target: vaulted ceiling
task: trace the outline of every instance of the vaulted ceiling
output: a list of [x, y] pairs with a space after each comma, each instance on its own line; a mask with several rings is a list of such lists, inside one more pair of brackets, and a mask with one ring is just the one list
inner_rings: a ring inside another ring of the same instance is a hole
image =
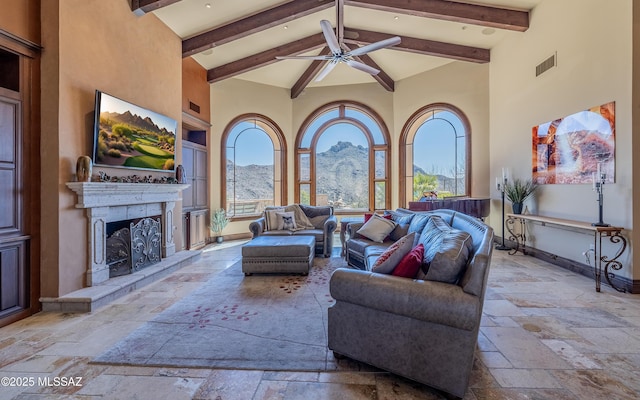
[[[240, 0], [132, 0], [132, 11], [139, 15], [152, 12], [182, 39], [183, 57], [192, 57], [206, 69], [209, 82], [214, 83], [231, 77], [291, 89], [292, 99], [301, 94], [306, 87], [339, 85], [376, 82], [392, 92], [397, 81], [457, 60], [475, 63], [490, 63], [491, 48], [510, 35], [517, 35], [529, 28], [531, 10], [543, 0], [476, 0], [472, 2], [441, 0], [274, 0], [249, 1]], [[320, 82], [313, 81], [325, 62], [294, 60], [275, 60], [277, 56], [330, 54], [320, 28], [320, 20], [327, 19], [336, 27], [337, 9], [343, 9], [345, 45], [353, 48], [395, 36], [401, 36], [401, 44], [364, 55], [358, 60], [382, 70], [376, 77], [341, 64]]]

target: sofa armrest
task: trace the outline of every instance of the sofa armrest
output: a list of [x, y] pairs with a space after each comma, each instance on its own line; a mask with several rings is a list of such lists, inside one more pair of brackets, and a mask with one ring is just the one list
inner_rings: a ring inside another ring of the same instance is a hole
[[323, 230], [325, 235], [332, 235], [335, 231], [337, 227], [337, 219], [335, 215], [330, 215], [324, 223]]
[[356, 232], [364, 225], [364, 222], [351, 222], [347, 224], [347, 228], [348, 237], [355, 237]]
[[481, 315], [481, 305], [478, 297], [464, 292], [460, 286], [441, 282], [416, 280], [360, 270], [340, 268], [333, 273], [330, 282], [330, 292], [336, 303], [345, 302], [418, 320], [440, 324], [471, 331], [479, 326]]
[[264, 232], [265, 224], [265, 219], [266, 218], [262, 217], [256, 220], [255, 220], [250, 223], [249, 228], [252, 234], [253, 239], [254, 238], [260, 235]]

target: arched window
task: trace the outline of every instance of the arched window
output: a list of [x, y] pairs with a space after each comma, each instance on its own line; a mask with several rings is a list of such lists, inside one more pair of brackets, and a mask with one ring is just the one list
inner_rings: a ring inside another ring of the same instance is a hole
[[351, 211], [358, 212], [366, 210], [390, 208], [389, 162], [389, 134], [383, 121], [374, 111], [361, 104], [346, 102], [334, 102], [321, 107], [312, 113], [302, 125], [296, 139], [296, 181], [295, 198], [298, 203], [314, 205], [333, 205], [336, 212], [347, 213]]
[[222, 137], [221, 155], [222, 187], [222, 201], [229, 217], [253, 217], [261, 213], [265, 206], [286, 204], [286, 147], [284, 137], [279, 127], [267, 117], [255, 114], [246, 114], [238, 117], [228, 124]]
[[470, 143], [470, 125], [465, 115], [457, 107], [447, 104], [433, 104], [424, 107], [413, 114], [406, 123], [401, 134], [400, 143], [400, 205], [406, 207], [410, 201], [418, 201], [424, 191], [436, 190], [439, 197], [461, 196], [470, 195], [470, 168], [471, 164]]

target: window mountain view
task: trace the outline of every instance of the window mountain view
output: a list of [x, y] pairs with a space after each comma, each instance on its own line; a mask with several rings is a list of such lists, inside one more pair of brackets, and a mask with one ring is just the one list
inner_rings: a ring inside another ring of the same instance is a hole
[[[344, 141], [339, 141], [327, 150], [316, 155], [316, 171], [317, 175], [316, 200], [317, 205], [329, 204], [338, 209], [368, 209], [369, 199], [369, 166], [368, 162], [369, 150], [365, 147]], [[231, 160], [227, 160], [226, 168], [228, 181], [235, 179], [235, 185], [228, 184], [227, 187], [234, 186], [236, 193], [228, 192], [229, 201], [234, 197], [237, 203], [254, 203], [256, 207], [242, 207], [242, 211], [234, 214], [260, 212], [265, 205], [273, 204], [274, 189], [273, 184], [273, 165], [235, 165]], [[444, 192], [454, 192], [446, 189], [455, 187], [455, 179], [439, 174], [433, 174], [428, 185], [430, 190], [434, 189]], [[384, 176], [384, 160], [376, 160], [376, 176]], [[301, 165], [300, 176], [309, 176], [309, 164]], [[431, 175], [419, 167], [414, 165], [414, 175]], [[422, 193], [422, 188], [417, 181], [413, 192], [418, 198]], [[302, 192], [300, 202], [304, 204], [309, 204], [309, 194]]]

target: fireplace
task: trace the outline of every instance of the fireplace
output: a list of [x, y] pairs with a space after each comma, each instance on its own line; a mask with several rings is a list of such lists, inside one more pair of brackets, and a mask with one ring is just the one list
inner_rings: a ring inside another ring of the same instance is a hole
[[[108, 182], [71, 182], [66, 185], [77, 194], [78, 201], [75, 207], [86, 209], [88, 242], [86, 286], [95, 286], [113, 277], [107, 259], [107, 238], [112, 234], [108, 224], [135, 220], [142, 225], [137, 228], [128, 227], [131, 243], [126, 251], [122, 245], [117, 249], [124, 253], [129, 252], [132, 256], [128, 273], [133, 273], [149, 265], [144, 263], [155, 259], [156, 255], [149, 252], [148, 243], [153, 243], [159, 250], [158, 258], [165, 258], [175, 254], [174, 230], [178, 230], [173, 222], [175, 202], [181, 199], [180, 194], [189, 185], [181, 184], [112, 183]], [[122, 267], [120, 259], [118, 268]], [[133, 259], [137, 253], [139, 258]], [[151, 224], [154, 220], [158, 225]], [[117, 235], [124, 236], [124, 232]]]
[[147, 217], [139, 219], [106, 223], [106, 262], [109, 268], [109, 278], [130, 274], [161, 261], [161, 220], [159, 216], [154, 217]]

